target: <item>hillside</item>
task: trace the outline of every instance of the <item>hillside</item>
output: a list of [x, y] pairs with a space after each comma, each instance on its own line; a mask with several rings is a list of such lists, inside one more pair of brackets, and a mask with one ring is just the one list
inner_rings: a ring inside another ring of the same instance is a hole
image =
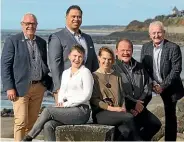
[[153, 21], [157, 21], [158, 20], [162, 22], [163, 22], [164, 26], [167, 27], [171, 27], [175, 26], [176, 27], [180, 26], [184, 26], [184, 17], [173, 17], [161, 15], [162, 16], [157, 16], [153, 19], [148, 19], [143, 22], [136, 20], [133, 21], [128, 24], [125, 30], [128, 31], [147, 31], [148, 29], [149, 24]]
[[127, 38], [133, 41], [134, 44], [142, 44], [150, 40], [148, 32], [148, 28], [150, 23], [157, 20], [162, 21], [165, 27], [166, 33], [166, 38], [180, 45], [184, 46], [184, 16], [179, 17], [172, 15], [165, 16], [163, 15], [159, 15], [161, 16], [157, 16], [153, 19], [148, 19], [143, 22], [136, 20], [130, 22], [124, 30], [125, 31], [116, 31], [112, 33], [107, 36], [101, 38], [97, 37], [96, 39], [94, 36], [94, 41], [97, 43], [115, 43], [118, 39], [123, 38]]
[[82, 28], [80, 29], [85, 29], [90, 30], [92, 29], [95, 30], [93, 29], [98, 30], [108, 29], [106, 30], [111, 29], [120, 29], [125, 27], [126, 26], [118, 25], [85, 25], [80, 27]]

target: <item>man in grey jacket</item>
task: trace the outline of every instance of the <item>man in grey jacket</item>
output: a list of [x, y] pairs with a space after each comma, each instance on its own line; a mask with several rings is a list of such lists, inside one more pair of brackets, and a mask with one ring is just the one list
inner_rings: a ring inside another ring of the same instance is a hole
[[62, 74], [64, 70], [70, 67], [70, 63], [68, 60], [68, 55], [72, 46], [78, 44], [82, 46], [85, 50], [85, 56], [84, 63], [87, 68], [92, 72], [96, 71], [98, 67], [98, 63], [96, 54], [94, 49], [94, 45], [92, 40], [90, 36], [84, 33], [79, 29], [82, 22], [82, 11], [80, 7], [76, 5], [72, 5], [67, 9], [66, 14], [66, 27], [60, 31], [50, 35], [49, 40], [48, 54], [49, 58], [49, 63], [53, 79], [54, 85], [54, 90], [53, 90], [55, 98], [56, 104], [57, 102], [57, 93], [60, 87], [61, 79]]
[[151, 40], [150, 42], [144, 44], [142, 48], [141, 55], [141, 59], [142, 63], [150, 76], [152, 78], [153, 84], [153, 90], [156, 94], [160, 95], [162, 99], [164, 104], [165, 116], [165, 141], [176, 141], [177, 135], [177, 124], [176, 107], [177, 101], [183, 97], [184, 95], [184, 89], [180, 76], [182, 69], [182, 54], [179, 45], [165, 39], [165, 32], [163, 23], [159, 21], [155, 21], [151, 23], [150, 24], [149, 29], [149, 33]]
[[133, 51], [133, 45], [131, 41], [127, 39], [122, 39], [117, 42], [116, 47], [116, 51], [117, 58], [113, 67], [113, 68], [121, 74], [125, 96], [128, 96], [134, 99], [126, 99], [125, 102], [126, 107], [127, 111], [129, 111], [134, 115], [135, 123], [137, 127], [140, 131], [140, 135], [144, 141], [150, 141], [155, 134], [157, 133], [161, 126], [159, 119], [146, 108], [147, 105], [150, 101], [152, 97], [152, 88], [149, 76], [145, 70], [144, 69], [142, 64], [138, 62], [132, 57]]
[[[49, 44], [48, 51], [50, 70], [51, 70], [54, 86], [53, 92], [55, 99], [56, 104], [57, 102], [57, 93], [60, 88], [61, 81], [61, 77], [64, 70], [69, 68], [71, 66], [69, 61], [68, 58], [69, 52], [73, 45], [77, 45], [78, 44], [82, 46], [85, 50], [85, 56], [84, 63], [87, 68], [92, 72], [96, 71], [98, 68], [98, 62], [94, 47], [93, 41], [89, 35], [84, 33], [79, 29], [82, 22], [82, 11], [80, 7], [76, 5], [72, 5], [67, 9], [66, 14], [66, 27], [60, 31], [50, 35], [49, 40]], [[55, 132], [54, 128], [59, 125], [63, 125], [58, 122], [53, 120], [48, 123], [44, 127], [44, 135], [49, 135], [52, 131], [53, 133]]]

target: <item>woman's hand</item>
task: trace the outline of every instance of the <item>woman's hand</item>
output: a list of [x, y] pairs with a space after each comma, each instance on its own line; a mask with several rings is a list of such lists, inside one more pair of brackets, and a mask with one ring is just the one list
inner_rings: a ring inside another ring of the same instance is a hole
[[57, 102], [56, 107], [63, 107], [63, 103], [58, 103]]
[[126, 112], [126, 108], [124, 107], [116, 107], [108, 106], [107, 110], [111, 111], [122, 112]]

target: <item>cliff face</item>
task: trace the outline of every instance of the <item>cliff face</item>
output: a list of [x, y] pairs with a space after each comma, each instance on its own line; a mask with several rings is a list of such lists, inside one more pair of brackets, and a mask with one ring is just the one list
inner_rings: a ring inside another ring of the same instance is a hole
[[126, 28], [125, 31], [147, 31], [150, 23], [153, 21], [157, 21], [158, 20], [162, 22], [163, 22], [163, 23], [165, 27], [174, 26], [184, 26], [184, 17], [174, 17], [170, 16], [172, 15], [168, 16], [160, 15], [162, 16], [157, 16], [153, 19], [148, 19], [143, 22], [142, 22], [135, 20], [129, 23]]

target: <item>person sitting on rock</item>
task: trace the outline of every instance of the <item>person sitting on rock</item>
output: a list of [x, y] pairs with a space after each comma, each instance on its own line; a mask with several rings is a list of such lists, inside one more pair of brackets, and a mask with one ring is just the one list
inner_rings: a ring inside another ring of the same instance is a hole
[[99, 51], [98, 57], [99, 63], [99, 68], [97, 71], [93, 73], [94, 81], [94, 85], [92, 97], [90, 101], [91, 102], [92, 112], [93, 121], [98, 123], [99, 124], [116, 126], [119, 131], [121, 135], [114, 139], [117, 140], [122, 140], [126, 138], [131, 132], [132, 136], [132, 140], [137, 140], [135, 141], [141, 140], [138, 134], [137, 134], [134, 122], [133, 116], [132, 114], [127, 112], [125, 107], [124, 104], [124, 97], [122, 94], [123, 92], [121, 80], [121, 75], [119, 74], [115, 71], [111, 69], [112, 66], [115, 60], [115, 57], [113, 52], [110, 48], [106, 47], [102, 47]]
[[30, 141], [34, 138], [44, 129], [44, 139], [48, 141], [56, 141], [55, 132], [56, 127], [62, 125], [75, 125], [84, 124], [88, 121], [90, 116], [89, 101], [91, 97], [93, 88], [94, 81], [91, 73], [90, 70], [86, 68], [83, 64], [84, 59], [85, 51], [83, 47], [79, 45], [74, 45], [71, 49], [69, 56], [69, 59], [71, 63], [71, 67], [63, 72], [62, 76], [60, 89], [58, 95], [58, 103], [56, 106], [52, 107], [45, 108], [41, 114], [40, 118], [38, 119], [30, 132], [24, 137], [23, 141]]
[[127, 39], [120, 39], [117, 43], [115, 52], [117, 57], [113, 66], [113, 69], [117, 71], [117, 72], [121, 74], [123, 85], [125, 96], [128, 96], [133, 98], [135, 100], [126, 99], [125, 103], [127, 111], [130, 111], [134, 116], [135, 123], [141, 137], [144, 141], [150, 141], [154, 135], [158, 132], [161, 127], [161, 123], [159, 119], [152, 113], [146, 108], [147, 104], [149, 103], [152, 98], [152, 83], [150, 78], [148, 74], [141, 63], [138, 62], [132, 57], [133, 53], [133, 45], [131, 41]]

